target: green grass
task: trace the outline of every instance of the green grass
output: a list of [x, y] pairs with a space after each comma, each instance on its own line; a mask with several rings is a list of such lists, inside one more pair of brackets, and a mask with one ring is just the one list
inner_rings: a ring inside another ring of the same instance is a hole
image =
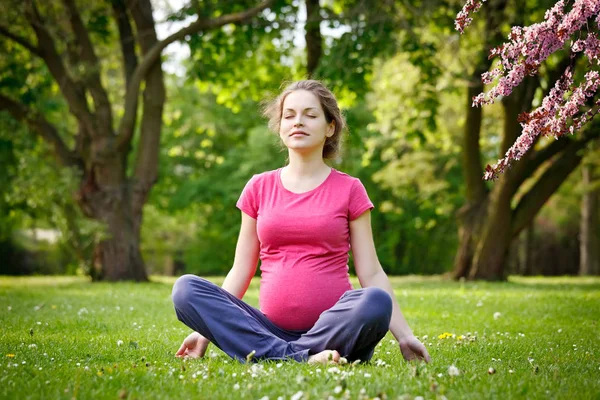
[[[172, 279], [156, 278], [150, 284], [92, 284], [80, 277], [0, 278], [0, 398], [96, 399], [107, 398], [152, 399], [156, 398], [243, 399], [289, 399], [302, 390], [304, 399], [351, 398], [399, 398], [498, 399], [524, 398], [531, 399], [600, 399], [600, 278], [514, 278], [506, 283], [455, 283], [436, 278], [392, 278], [400, 304], [413, 330], [427, 345], [433, 360], [429, 365], [405, 363], [389, 334], [378, 347], [372, 364], [339, 367], [267, 362], [249, 365], [233, 362], [212, 345], [210, 356], [204, 359], [183, 361], [172, 356], [190, 330], [176, 320], [170, 298]], [[246, 298], [252, 305], [257, 303], [258, 285], [254, 281]], [[447, 373], [451, 364], [460, 370], [457, 377]], [[437, 337], [446, 332], [456, 335], [443, 339]]]

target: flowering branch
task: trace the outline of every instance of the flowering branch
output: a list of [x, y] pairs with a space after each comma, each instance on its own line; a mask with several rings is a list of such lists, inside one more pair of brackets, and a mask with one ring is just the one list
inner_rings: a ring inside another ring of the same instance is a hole
[[[498, 79], [496, 84], [486, 93], [481, 93], [473, 98], [473, 107], [493, 103], [496, 98], [510, 95], [513, 89], [520, 84], [525, 77], [537, 74], [540, 66], [551, 54], [563, 48], [572, 36], [583, 29], [590, 26], [589, 21], [594, 18], [595, 27], [600, 27], [600, 0], [575, 0], [569, 12], [565, 13], [565, 0], [560, 0], [546, 12], [544, 21], [527, 27], [513, 27], [508, 37], [509, 41], [490, 51], [490, 57], [500, 57], [500, 66], [482, 74], [482, 81], [487, 85]], [[523, 129], [520, 136], [497, 164], [486, 168], [484, 179], [494, 179], [508, 167], [513, 160], [519, 160], [531, 147], [539, 135], [559, 137], [567, 133], [573, 133], [579, 129], [597, 113], [600, 100], [596, 100], [588, 110], [580, 114], [580, 109], [594, 98], [600, 86], [600, 74], [591, 68], [600, 66], [600, 41], [597, 34], [588, 29], [586, 38], [571, 42], [572, 59], [576, 53], [582, 53], [587, 58], [590, 69], [581, 83], [577, 87], [574, 83], [572, 68], [568, 68], [549, 93], [543, 100], [541, 106], [530, 113], [524, 113], [519, 116], [519, 121]], [[462, 33], [471, 21], [470, 14], [476, 12], [484, 1], [468, 0], [456, 19], [456, 28]]]
[[467, 1], [462, 10], [458, 14], [455, 20], [455, 27], [461, 34], [464, 33], [464, 29], [469, 26], [473, 19], [470, 17], [471, 13], [477, 12], [480, 8], [485, 0], [467, 0]]

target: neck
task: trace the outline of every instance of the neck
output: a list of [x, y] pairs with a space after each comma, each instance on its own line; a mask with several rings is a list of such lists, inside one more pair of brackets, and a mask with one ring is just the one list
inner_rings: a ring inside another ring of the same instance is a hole
[[310, 176], [329, 168], [322, 158], [322, 151], [302, 154], [291, 150], [289, 152], [289, 163], [286, 167], [291, 174], [298, 176]]

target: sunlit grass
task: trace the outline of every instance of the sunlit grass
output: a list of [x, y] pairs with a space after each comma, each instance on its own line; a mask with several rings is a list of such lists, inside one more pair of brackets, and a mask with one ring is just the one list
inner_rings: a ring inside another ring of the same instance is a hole
[[[0, 278], [0, 358], [0, 398], [76, 398], [85, 399], [108, 398], [198, 398], [205, 399], [318, 398], [443, 398], [453, 399], [510, 398], [570, 398], [596, 399], [600, 397], [600, 278], [511, 278], [507, 283], [453, 282], [437, 277], [392, 278], [401, 307], [415, 332], [427, 345], [434, 361], [429, 365], [405, 363], [392, 336], [388, 335], [378, 348], [371, 364], [352, 366], [311, 366], [294, 362], [245, 365], [232, 361], [212, 346], [206, 359], [183, 361], [172, 355], [189, 331], [175, 317], [169, 296], [174, 278], [152, 277], [153, 283], [90, 284], [85, 278], [65, 277]], [[256, 306], [258, 283], [255, 279], [248, 294], [248, 301]]]

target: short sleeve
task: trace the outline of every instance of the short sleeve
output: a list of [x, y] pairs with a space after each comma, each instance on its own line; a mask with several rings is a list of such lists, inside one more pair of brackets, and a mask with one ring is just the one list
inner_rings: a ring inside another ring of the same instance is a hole
[[257, 219], [258, 213], [258, 197], [256, 181], [257, 181], [257, 176], [255, 175], [248, 181], [241, 194], [236, 204], [236, 207], [246, 214], [255, 219]]
[[352, 187], [350, 191], [349, 207], [349, 217], [350, 221], [354, 220], [364, 213], [366, 211], [374, 208], [373, 204], [370, 200], [367, 193], [365, 188], [360, 180], [356, 179], [353, 183]]

